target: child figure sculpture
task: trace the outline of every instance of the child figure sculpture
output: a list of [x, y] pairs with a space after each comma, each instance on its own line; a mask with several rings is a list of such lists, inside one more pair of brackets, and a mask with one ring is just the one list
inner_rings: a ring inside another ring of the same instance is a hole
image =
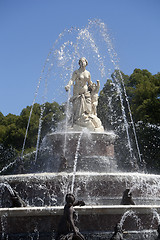
[[91, 90], [91, 99], [92, 111], [91, 109], [92, 114], [97, 116], [97, 112], [98, 98], [98, 94], [100, 87], [100, 82], [101, 81], [97, 80], [97, 85], [96, 83], [92, 83]]

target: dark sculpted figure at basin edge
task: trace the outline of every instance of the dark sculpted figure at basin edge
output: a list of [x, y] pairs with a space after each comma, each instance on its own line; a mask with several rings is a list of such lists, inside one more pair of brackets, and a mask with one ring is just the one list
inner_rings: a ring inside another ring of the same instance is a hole
[[6, 208], [5, 207], [11, 208], [18, 207], [26, 207], [27, 205], [22, 199], [19, 195], [18, 192], [17, 192], [7, 183], [3, 183], [4, 189], [8, 189], [7, 190], [7, 191], [5, 190], [3, 193], [1, 198], [2, 206], [2, 207]]
[[132, 194], [130, 190], [131, 189], [126, 189], [123, 193], [122, 202], [121, 200], [121, 205], [135, 205], [135, 204], [132, 198]]
[[123, 235], [123, 231], [121, 226], [119, 225], [121, 224], [116, 224], [115, 228], [114, 229], [114, 233], [110, 240], [124, 240]]
[[76, 215], [75, 211], [73, 207], [76, 206], [82, 206], [86, 204], [82, 201], [75, 201], [75, 198], [73, 194], [67, 194], [66, 197], [66, 203], [64, 209], [63, 215], [59, 224], [55, 240], [84, 240], [84, 239], [83, 235], [79, 232], [79, 230], [75, 225]]

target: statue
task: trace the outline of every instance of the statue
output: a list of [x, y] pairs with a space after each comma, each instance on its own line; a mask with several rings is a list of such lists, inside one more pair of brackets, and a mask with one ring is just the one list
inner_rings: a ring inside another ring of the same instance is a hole
[[73, 207], [76, 206], [83, 206], [86, 204], [82, 201], [75, 201], [75, 198], [73, 194], [70, 193], [66, 195], [66, 203], [64, 209], [63, 215], [59, 224], [55, 240], [84, 240], [84, 239], [83, 235], [79, 232], [79, 230], [75, 225], [76, 215], [75, 211]]
[[122, 202], [121, 200], [121, 205], [135, 205], [134, 201], [132, 199], [132, 192], [131, 194], [130, 189], [126, 189], [123, 193]]
[[26, 207], [27, 205], [21, 198], [17, 192], [13, 189], [12, 188], [8, 183], [4, 183], [4, 185], [7, 189], [8, 190], [6, 194], [6, 190], [2, 196], [2, 207], [7, 207], [11, 208], [18, 207]]
[[90, 72], [86, 70], [86, 66], [88, 65], [88, 60], [87, 62], [86, 58], [82, 57], [79, 61], [80, 68], [78, 70], [74, 71], [71, 79], [65, 87], [66, 91], [68, 91], [73, 84], [73, 96], [70, 100], [72, 103], [73, 109], [72, 113], [73, 123], [73, 129], [80, 129], [85, 127], [89, 129], [91, 131], [102, 132], [105, 130], [104, 129], [99, 118], [97, 117], [96, 108], [98, 104], [98, 93], [100, 85], [99, 80], [97, 80], [97, 85], [91, 81], [91, 77]]
[[114, 233], [110, 240], [124, 240], [123, 236], [123, 232], [122, 228], [120, 224], [116, 224], [115, 228], [114, 229]]

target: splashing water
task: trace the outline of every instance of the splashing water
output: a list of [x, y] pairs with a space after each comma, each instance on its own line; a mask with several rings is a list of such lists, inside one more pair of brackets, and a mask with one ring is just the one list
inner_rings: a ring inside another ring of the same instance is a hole
[[69, 103], [71, 95], [70, 93], [70, 89], [69, 88], [68, 95], [67, 104], [66, 109], [66, 113], [65, 128], [65, 137], [64, 141], [63, 154], [64, 158], [65, 156], [67, 144], [67, 135], [68, 123], [70, 115], [69, 107]]
[[[61, 33], [55, 42], [47, 57], [44, 65], [42, 69], [36, 90], [35, 96], [33, 101], [27, 126], [24, 140], [22, 150], [21, 157], [23, 160], [23, 156], [26, 142], [30, 123], [33, 110], [34, 104], [39, 94], [44, 84], [45, 90], [45, 101], [51, 101], [52, 103], [53, 98], [60, 103], [67, 102], [66, 114], [65, 131], [66, 132], [67, 127], [69, 119], [69, 107], [70, 91], [68, 94], [68, 99], [65, 92], [64, 87], [71, 77], [73, 70], [77, 68], [77, 63], [80, 57], [86, 57], [89, 63], [89, 69], [94, 77], [93, 82], [100, 78], [101, 86], [103, 86], [107, 79], [114, 70], [118, 70], [121, 80], [123, 90], [125, 94], [126, 100], [134, 134], [140, 163], [144, 163], [141, 157], [137, 138], [136, 133], [126, 92], [122, 75], [119, 69], [118, 63], [118, 59], [117, 54], [114, 49], [109, 32], [105, 24], [99, 20], [90, 20], [87, 26], [81, 29], [72, 27], [72, 28], [68, 30], [66, 29]], [[121, 85], [118, 79], [115, 77], [115, 81], [119, 95], [120, 99], [123, 119], [127, 137], [129, 153], [132, 160], [133, 156], [133, 147], [132, 149], [129, 133], [129, 126], [127, 121], [126, 114], [123, 101]], [[38, 137], [37, 142], [36, 149], [35, 162], [37, 159], [38, 150], [40, 142], [40, 137], [42, 125], [42, 118], [44, 113], [45, 105], [42, 106], [39, 124]], [[65, 157], [66, 142], [67, 136], [66, 138], [67, 132], [65, 135], [64, 152]], [[132, 161], [130, 165], [133, 165]]]
[[14, 161], [10, 163], [6, 166], [4, 167], [0, 170], [0, 174], [4, 172], [11, 167], [17, 162], [17, 159], [14, 160]]
[[8, 236], [6, 232], [7, 220], [7, 214], [3, 214], [5, 215], [1, 216], [1, 240], [4, 240], [8, 239]]
[[5, 187], [6, 187], [12, 196], [14, 196], [14, 192], [10, 185], [7, 183], [0, 183], [0, 188]]
[[122, 217], [120, 221], [120, 224], [121, 228], [122, 228], [125, 221], [128, 217], [132, 217], [136, 222], [137, 226], [138, 226], [139, 230], [143, 230], [142, 229], [141, 219], [137, 216], [135, 212], [131, 210], [129, 210], [125, 212]]

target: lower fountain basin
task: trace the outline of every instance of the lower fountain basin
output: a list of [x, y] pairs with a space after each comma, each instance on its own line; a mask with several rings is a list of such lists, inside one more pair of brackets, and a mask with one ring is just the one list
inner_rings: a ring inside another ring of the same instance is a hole
[[[160, 206], [154, 205], [146, 205], [148, 206], [140, 205], [130, 205], [124, 206], [118, 205], [102, 206], [93, 206], [75, 207], [75, 209], [78, 213], [78, 226], [83, 234], [89, 239], [106, 239], [113, 234], [112, 232], [116, 223], [120, 222], [123, 214], [128, 211], [133, 211], [137, 217], [141, 222], [137, 222], [134, 218], [128, 217], [126, 221], [124, 222], [123, 227], [125, 230], [124, 235], [126, 239], [142, 239], [149, 239], [147, 240], [155, 239], [157, 224], [158, 223], [153, 221], [153, 208], [160, 214]], [[57, 206], [55, 207], [36, 207], [14, 208], [6, 208], [0, 209], [1, 224], [1, 230], [6, 238], [3, 239], [20, 239], [30, 239], [26, 237], [32, 236], [34, 240], [35, 239], [45, 240], [48, 239], [54, 239], [54, 235], [57, 228], [58, 223], [63, 212], [63, 206]], [[150, 231], [146, 230], [150, 228]], [[35, 238], [38, 236], [40, 238]]]
[[[74, 208], [78, 211], [79, 216], [78, 224], [81, 232], [90, 240], [109, 239], [113, 233], [114, 227], [121, 219], [124, 214], [133, 211], [137, 217], [132, 216], [128, 216], [126, 221], [124, 221], [123, 227], [125, 231], [124, 235], [125, 239], [136, 240], [148, 239], [149, 240], [155, 239], [158, 222], [152, 217], [155, 210], [160, 214], [160, 189], [159, 185], [160, 181], [160, 176], [156, 175], [133, 173], [114, 173], [78, 172], [74, 175], [73, 173], [62, 172], [60, 173], [49, 173], [0, 176], [0, 183], [7, 183], [18, 192], [21, 197], [30, 206], [23, 208], [0, 208], [1, 224], [1, 239], [19, 239], [23, 240], [30, 239], [34, 239], [45, 240], [54, 239], [55, 232], [59, 221], [63, 211], [64, 201], [65, 194], [71, 191], [74, 176], [75, 179], [73, 188], [76, 199], [85, 200], [86, 206]], [[133, 200], [136, 205], [119, 205], [121, 201], [123, 192], [126, 188], [130, 188], [133, 195]], [[3, 188], [0, 193], [3, 195]], [[1, 201], [1, 205], [5, 202]]]

